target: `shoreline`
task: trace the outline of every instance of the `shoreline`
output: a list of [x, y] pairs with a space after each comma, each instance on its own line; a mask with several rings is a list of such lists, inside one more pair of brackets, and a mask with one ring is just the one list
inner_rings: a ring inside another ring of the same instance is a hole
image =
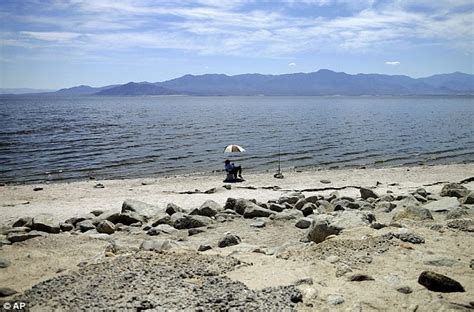
[[[284, 179], [273, 178], [274, 171], [244, 172], [245, 181], [240, 183], [230, 183], [232, 190], [223, 189], [225, 173], [174, 175], [176, 176], [117, 179], [107, 180], [87, 180], [68, 182], [9, 185], [0, 186], [0, 213], [2, 217], [0, 225], [6, 225], [21, 217], [31, 217], [39, 213], [51, 213], [65, 219], [87, 213], [95, 209], [120, 209], [122, 202], [126, 199], [135, 199], [163, 207], [171, 202], [179, 205], [188, 210], [198, 207], [207, 199], [211, 199], [223, 205], [228, 197], [254, 198], [261, 201], [276, 199], [286, 191], [327, 188], [321, 191], [305, 192], [328, 194], [338, 188], [340, 193], [349, 196], [357, 195], [358, 190], [349, 186], [375, 187], [382, 192], [391, 191], [404, 192], [417, 187], [426, 187], [431, 190], [437, 191], [442, 188], [441, 184], [430, 186], [429, 184], [444, 182], [458, 182], [474, 175], [474, 163], [466, 164], [402, 167], [335, 169], [323, 169], [283, 171]], [[217, 190], [211, 194], [204, 193], [212, 188]], [[328, 184], [322, 183], [321, 180], [329, 180]], [[281, 189], [277, 190], [270, 189], [275, 186]], [[95, 188], [99, 184], [105, 188]], [[390, 182], [398, 184], [390, 186]], [[42, 190], [34, 191], [35, 187]]]

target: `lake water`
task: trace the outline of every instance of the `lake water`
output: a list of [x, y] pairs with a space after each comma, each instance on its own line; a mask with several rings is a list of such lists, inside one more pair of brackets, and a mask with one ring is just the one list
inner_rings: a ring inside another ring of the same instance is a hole
[[[474, 97], [92, 97], [88, 96], [60, 98], [21, 96], [0, 97], [0, 182], [28, 182], [84, 179], [93, 176], [99, 179], [151, 176], [222, 170], [224, 158], [234, 159], [247, 170], [276, 170], [280, 145], [282, 167], [312, 167], [391, 166], [404, 165], [474, 162]], [[242, 145], [248, 152], [240, 154], [223, 154], [224, 146], [232, 143]]]

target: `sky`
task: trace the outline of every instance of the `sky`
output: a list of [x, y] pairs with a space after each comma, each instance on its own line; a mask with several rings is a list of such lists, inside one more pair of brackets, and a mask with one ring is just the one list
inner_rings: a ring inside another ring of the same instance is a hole
[[189, 74], [221, 73], [231, 75], [247, 73], [280, 74], [299, 72], [313, 72], [323, 68], [351, 74], [364, 73], [402, 74], [417, 78], [458, 71], [472, 74], [474, 70], [474, 0], [400, 0], [396, 1], [360, 0], [277, 0], [270, 1], [242, 0], [153, 1], [146, 0], [0, 0], [0, 88], [38, 88], [55, 89], [80, 85], [102, 86], [133, 81], [159, 82]]

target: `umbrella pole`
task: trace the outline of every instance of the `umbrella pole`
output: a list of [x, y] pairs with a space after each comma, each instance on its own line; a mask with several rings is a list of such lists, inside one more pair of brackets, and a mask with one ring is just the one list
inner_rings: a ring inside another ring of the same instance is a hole
[[278, 162], [278, 168], [277, 172], [274, 176], [275, 178], [282, 179], [284, 178], [283, 174], [281, 172], [281, 148], [280, 139], [279, 141], [279, 145]]

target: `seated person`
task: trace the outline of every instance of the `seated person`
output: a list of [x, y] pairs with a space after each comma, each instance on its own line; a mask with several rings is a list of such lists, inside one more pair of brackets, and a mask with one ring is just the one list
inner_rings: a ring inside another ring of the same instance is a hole
[[231, 174], [233, 174], [235, 180], [236, 178], [237, 180], [237, 176], [242, 179], [242, 174], [241, 176], [242, 170], [241, 166], [236, 166], [227, 159], [226, 161], [225, 159], [225, 171]]

